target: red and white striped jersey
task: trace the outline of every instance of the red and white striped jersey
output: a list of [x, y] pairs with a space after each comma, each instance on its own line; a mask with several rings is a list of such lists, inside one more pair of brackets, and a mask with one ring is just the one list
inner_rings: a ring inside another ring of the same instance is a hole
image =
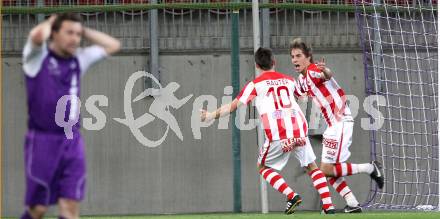
[[349, 107], [347, 107], [346, 98], [344, 90], [341, 88], [333, 77], [329, 80], [326, 80], [316, 65], [312, 63], [307, 69], [306, 77], [300, 74], [296, 83], [296, 86], [300, 94], [306, 94], [314, 99], [320, 108], [323, 115], [329, 127], [333, 125], [336, 121], [341, 121], [341, 119], [351, 118], [351, 113]]
[[260, 117], [267, 139], [270, 142], [277, 140], [306, 137], [308, 128], [307, 121], [304, 115], [296, 101], [293, 95], [299, 95], [294, 78], [277, 72], [264, 72], [254, 80], [245, 85], [245, 86], [236, 98], [242, 103], [247, 104], [255, 98], [255, 104], [260, 115]]

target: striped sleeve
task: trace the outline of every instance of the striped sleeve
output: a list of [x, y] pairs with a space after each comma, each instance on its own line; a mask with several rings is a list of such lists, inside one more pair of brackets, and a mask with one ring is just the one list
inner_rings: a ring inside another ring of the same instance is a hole
[[246, 104], [246, 105], [255, 98], [257, 94], [256, 93], [255, 85], [252, 81], [245, 85], [245, 86], [241, 91], [236, 98], [237, 99], [244, 104]]
[[310, 78], [316, 86], [318, 86], [326, 81], [324, 76], [323, 73], [315, 70], [308, 70], [308, 74]]
[[297, 97], [299, 97], [307, 95], [307, 93], [303, 86], [301, 86], [299, 81], [297, 80], [296, 80], [293, 82], [294, 86], [294, 95]]

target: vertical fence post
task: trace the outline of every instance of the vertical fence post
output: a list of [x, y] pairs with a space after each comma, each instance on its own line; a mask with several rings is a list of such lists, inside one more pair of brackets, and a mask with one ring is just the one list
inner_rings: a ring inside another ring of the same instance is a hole
[[[150, 55], [149, 59], [150, 63], [150, 69], [149, 70], [152, 75], [160, 82], [159, 61], [159, 53], [158, 30], [158, 9], [153, 9], [149, 11], [150, 45]], [[158, 85], [153, 83], [153, 81], [149, 78], [147, 78], [145, 82], [145, 87], [148, 88], [156, 88], [149, 95], [155, 96], [160, 94], [159, 86]], [[151, 5], [152, 4], [157, 4], [157, 0], [150, 0]]]
[[[254, 53], [261, 46], [260, 44], [261, 40], [260, 21], [259, 5], [259, 1], [257, 0], [252, 0], [252, 13], [253, 25], [253, 29]], [[268, 213], [268, 201], [267, 186], [266, 182], [262, 176], [260, 176], [260, 186], [261, 208], [261, 212], [264, 213]], [[257, 143], [260, 148], [264, 143], [264, 134], [262, 129], [260, 125], [258, 125], [257, 130]], [[255, 78], [259, 76], [259, 71], [255, 68]], [[263, 30], [265, 30], [265, 26], [263, 24]], [[266, 10], [268, 9], [264, 9], [262, 10]], [[263, 44], [264, 46], [264, 41]]]
[[[233, 164], [233, 208], [235, 213], [241, 212], [242, 208], [241, 197], [241, 173], [240, 142], [240, 130], [236, 127], [235, 122], [237, 116], [239, 115], [234, 112], [231, 117], [233, 122], [232, 129], [232, 142]], [[234, 9], [231, 16], [231, 24], [232, 22], [231, 31], [231, 78], [233, 89], [233, 95], [235, 98], [238, 94], [240, 87], [239, 58], [240, 51], [239, 44], [239, 10]], [[239, 0], [235, 0], [235, 2], [239, 2]]]

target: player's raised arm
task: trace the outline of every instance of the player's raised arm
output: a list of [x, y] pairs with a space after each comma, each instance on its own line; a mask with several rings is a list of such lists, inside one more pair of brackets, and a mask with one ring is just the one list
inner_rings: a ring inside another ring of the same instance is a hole
[[90, 28], [84, 27], [83, 34], [84, 38], [85, 38], [90, 41], [94, 44], [98, 45], [104, 48], [104, 49], [108, 55], [111, 55], [119, 51], [121, 46], [120, 41], [113, 37], [109, 35], [99, 31]]
[[208, 112], [208, 111], [202, 109], [200, 117], [202, 122], [208, 122], [214, 119], [217, 119], [224, 116], [229, 114], [235, 111], [242, 103], [236, 98], [231, 103], [227, 104], [224, 105], [212, 112]]
[[323, 75], [326, 80], [330, 80], [333, 75], [333, 74], [329, 68], [327, 67], [326, 66], [324, 58], [322, 58], [320, 62], [319, 60], [316, 64], [316, 66], [320, 69], [323, 74]]
[[234, 111], [240, 106], [244, 103], [246, 105], [256, 97], [256, 93], [255, 86], [252, 80], [248, 83], [247, 83], [241, 91], [234, 100], [230, 103], [222, 106], [213, 112], [208, 112], [205, 110], [201, 110], [201, 118], [202, 122], [220, 118]]
[[23, 49], [22, 59], [23, 63], [23, 72], [28, 76], [32, 78], [36, 76], [47, 53], [46, 42], [49, 38], [51, 34], [54, 23], [58, 15], [52, 15], [50, 18], [42, 22], [33, 28], [32, 28], [30, 32], [26, 43]]
[[55, 19], [56, 19], [56, 15], [52, 15], [50, 18], [34, 27], [30, 32], [29, 34], [30, 40], [31, 40], [33, 45], [38, 46], [40, 46], [50, 37], [51, 29]]

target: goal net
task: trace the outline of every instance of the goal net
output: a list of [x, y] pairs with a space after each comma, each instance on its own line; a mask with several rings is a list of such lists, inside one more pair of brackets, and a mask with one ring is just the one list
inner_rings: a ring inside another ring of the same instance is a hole
[[438, 79], [437, 2], [432, 0], [357, 0], [357, 19], [364, 51], [364, 63], [367, 95], [376, 95], [375, 108], [379, 110], [382, 118], [370, 118], [372, 123], [376, 120], [382, 120], [383, 124], [377, 129], [370, 130], [371, 150], [371, 158], [379, 160], [383, 165], [385, 178], [385, 185], [383, 190], [378, 190], [375, 184], [371, 183], [371, 189], [366, 205], [371, 208], [387, 209], [430, 210], [439, 210], [439, 157], [438, 120]]

